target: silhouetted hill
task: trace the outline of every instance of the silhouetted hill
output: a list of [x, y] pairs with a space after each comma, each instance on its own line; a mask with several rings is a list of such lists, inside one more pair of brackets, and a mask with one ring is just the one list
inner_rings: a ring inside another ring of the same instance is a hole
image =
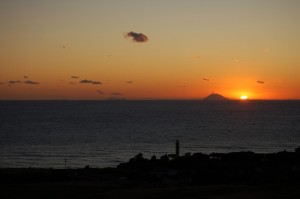
[[215, 93], [214, 93], [212, 94], [211, 94], [202, 100], [218, 101], [223, 100], [227, 100], [229, 99], [219, 94]]

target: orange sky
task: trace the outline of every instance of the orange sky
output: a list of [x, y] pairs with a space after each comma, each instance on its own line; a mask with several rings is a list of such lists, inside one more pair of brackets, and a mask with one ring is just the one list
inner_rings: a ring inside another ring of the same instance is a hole
[[[192, 1], [169, 0], [163, 1], [140, 1], [136, 0], [120, 1], [54, 1], [16, 0], [16, 1], [0, 1], [0, 99], [91, 99], [95, 100], [115, 98], [134, 99], [200, 99], [214, 92], [236, 100], [242, 95], [246, 95], [251, 99], [300, 99], [300, 1], [292, 0], [282, 1], [278, 0], [268, 1], [252, 0], [240, 1], [236, 0]], [[125, 33], [132, 31], [145, 34], [150, 39], [146, 42], [136, 42], [124, 37]], [[101, 82], [103, 84], [80, 83], [81, 79]], [[70, 78], [76, 75], [80, 78]], [[31, 84], [36, 81], [40, 84]]]

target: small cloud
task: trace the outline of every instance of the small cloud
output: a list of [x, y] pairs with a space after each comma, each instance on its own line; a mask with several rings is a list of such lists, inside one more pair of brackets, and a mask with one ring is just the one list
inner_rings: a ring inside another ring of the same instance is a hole
[[98, 84], [99, 85], [103, 83], [98, 81], [97, 81], [93, 81], [92, 84]]
[[23, 78], [28, 79], [28, 76], [23, 76]]
[[97, 93], [100, 94], [106, 94], [104, 92], [100, 90], [96, 90]]
[[84, 79], [85, 80], [81, 80], [80, 83], [91, 84], [99, 85], [103, 83], [102, 82], [90, 80]]
[[25, 84], [31, 84], [35, 85], [40, 84], [39, 82], [35, 82], [30, 80], [24, 81]]
[[71, 76], [71, 78], [80, 78], [77, 76]]
[[203, 78], [204, 81], [209, 81], [211, 80], [207, 78]]
[[121, 96], [125, 94], [117, 92], [113, 92], [111, 93], [110, 94], [110, 95], [115, 96]]
[[7, 82], [10, 84], [14, 84], [21, 83], [21, 81], [17, 80], [11, 80]]
[[77, 83], [73, 82], [69, 82], [70, 85], [75, 85]]
[[133, 81], [126, 81], [127, 84], [129, 84], [133, 83]]
[[257, 81], [257, 83], [262, 84], [264, 84], [264, 81]]
[[80, 83], [84, 83], [89, 84], [94, 82], [91, 80], [83, 79], [85, 80], [81, 80]]
[[141, 33], [137, 33], [132, 31], [131, 32], [127, 32], [125, 35], [126, 39], [127, 37], [131, 37], [132, 39], [132, 41], [139, 42], [139, 43], [143, 42], [147, 42], [148, 41], [148, 37], [145, 35]]

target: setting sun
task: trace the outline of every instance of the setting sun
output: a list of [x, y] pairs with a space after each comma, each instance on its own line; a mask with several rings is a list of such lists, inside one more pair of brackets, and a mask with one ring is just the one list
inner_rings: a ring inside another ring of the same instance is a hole
[[248, 96], [244, 95], [243, 95], [239, 98], [242, 100], [247, 100], [248, 98]]
[[234, 6], [226, 1], [189, 1], [173, 0], [171, 9], [168, 1], [126, 1], [126, 10], [122, 0], [108, 1], [54, 1], [38, 1], [34, 0], [20, 1], [2, 1], [0, 3], [0, 23], [1, 27], [0, 38], [0, 100], [108, 100], [115, 99], [138, 100], [196, 100], [205, 98], [208, 94], [215, 91], [230, 99], [237, 100], [261, 100], [300, 99], [300, 75], [299, 43], [300, 1], [245, 1], [232, 0]]

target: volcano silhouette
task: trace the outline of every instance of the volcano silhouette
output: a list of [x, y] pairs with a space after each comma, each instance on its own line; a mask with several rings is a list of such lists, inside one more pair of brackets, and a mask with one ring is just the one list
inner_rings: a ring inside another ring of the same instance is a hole
[[203, 100], [214, 101], [218, 101], [227, 100], [229, 99], [219, 94], [215, 93], [214, 93], [212, 94], [211, 94], [203, 99]]

